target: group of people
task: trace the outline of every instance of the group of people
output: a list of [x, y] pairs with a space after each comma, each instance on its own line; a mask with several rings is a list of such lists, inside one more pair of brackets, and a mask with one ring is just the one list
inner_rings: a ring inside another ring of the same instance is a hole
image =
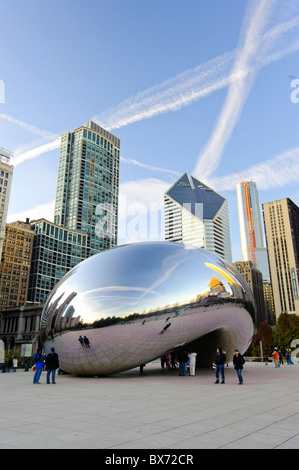
[[[280, 367], [280, 365], [283, 365], [283, 355], [281, 351], [279, 351], [277, 347], [274, 347], [272, 354], [272, 357], [276, 368]], [[285, 357], [288, 365], [294, 365], [294, 363], [291, 358], [291, 349], [286, 349], [285, 353]], [[266, 360], [266, 366], [268, 361], [268, 356], [267, 358], [267, 362]], [[264, 359], [265, 360], [265, 356]]]
[[18, 361], [17, 357], [12, 358], [11, 356], [7, 361], [4, 361], [4, 363], [2, 367], [2, 373], [9, 372], [12, 368], [13, 372], [16, 372], [18, 365]]
[[59, 367], [59, 359], [54, 347], [51, 347], [49, 354], [42, 353], [41, 349], [38, 349], [36, 354], [33, 357], [35, 365], [35, 373], [33, 379], [33, 384], [40, 384], [40, 379], [42, 372], [45, 366], [47, 372], [46, 379], [47, 384], [51, 384], [50, 379], [51, 378], [53, 384], [57, 383], [55, 381], [56, 371]]
[[83, 348], [84, 347], [90, 348], [90, 343], [89, 339], [85, 336], [83, 337], [80, 335], [78, 339], [78, 340]]
[[[179, 376], [186, 376], [186, 370], [187, 364], [189, 367], [189, 376], [195, 376], [196, 361], [197, 353], [191, 352], [184, 348], [181, 348], [178, 353], [167, 354], [161, 358], [161, 366], [164, 370], [165, 364], [167, 369], [172, 369], [176, 367], [175, 363], [176, 356], [179, 364]], [[216, 351], [215, 362], [214, 360], [213, 366], [215, 369], [216, 379], [215, 383], [217, 384], [220, 383], [220, 375], [221, 377], [221, 384], [225, 384], [225, 373], [224, 369], [226, 361], [226, 353], [219, 346]], [[242, 354], [236, 349], [235, 349], [233, 357], [233, 364], [236, 371], [239, 382], [239, 384], [243, 384], [243, 378], [242, 373], [243, 367], [245, 360]]]
[[[216, 355], [214, 365], [215, 363], [215, 369], [216, 379], [215, 383], [218, 384], [220, 376], [221, 374], [221, 384], [225, 384], [225, 376], [224, 367], [226, 360], [226, 353], [219, 347], [216, 351]], [[243, 378], [242, 373], [245, 360], [243, 356], [238, 349], [235, 349], [233, 357], [233, 364], [236, 371], [239, 382], [239, 386], [243, 384]]]

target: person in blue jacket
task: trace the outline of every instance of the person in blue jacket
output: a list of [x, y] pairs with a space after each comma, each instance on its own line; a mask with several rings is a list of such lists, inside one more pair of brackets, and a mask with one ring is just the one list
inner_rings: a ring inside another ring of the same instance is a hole
[[42, 350], [38, 349], [36, 354], [33, 357], [35, 364], [35, 372], [33, 380], [33, 384], [40, 384], [39, 379], [40, 381], [40, 376], [41, 376], [44, 365], [44, 356], [41, 351]]

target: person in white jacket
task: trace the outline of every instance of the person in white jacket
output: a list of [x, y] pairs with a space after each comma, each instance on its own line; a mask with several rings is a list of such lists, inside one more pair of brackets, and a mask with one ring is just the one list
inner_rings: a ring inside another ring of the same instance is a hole
[[13, 372], [17, 372], [16, 371], [18, 364], [18, 360], [15, 356], [13, 359]]
[[191, 353], [189, 353], [188, 356], [190, 360], [189, 369], [189, 374], [190, 376], [194, 376], [195, 374], [196, 363], [196, 359], [197, 353], [193, 352]]

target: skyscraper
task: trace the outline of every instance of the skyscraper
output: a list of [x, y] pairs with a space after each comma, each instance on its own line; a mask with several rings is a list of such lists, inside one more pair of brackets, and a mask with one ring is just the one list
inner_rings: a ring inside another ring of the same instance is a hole
[[237, 184], [237, 196], [239, 220], [240, 231], [242, 252], [243, 261], [252, 261], [253, 267], [261, 271], [264, 281], [269, 282], [270, 278], [267, 251], [264, 242], [261, 214], [258, 193], [256, 183], [251, 180]]
[[253, 294], [255, 301], [255, 306], [256, 308], [255, 313], [256, 327], [258, 328], [262, 322], [267, 319], [267, 311], [265, 308], [265, 304], [262, 274], [258, 269], [253, 267], [253, 263], [250, 261], [239, 261], [233, 263], [234, 265], [243, 276], [247, 282]]
[[287, 197], [282, 199], [269, 202], [262, 204], [263, 212], [270, 271], [276, 318], [282, 313], [299, 314], [299, 297], [298, 293], [299, 271], [299, 209], [297, 205]]
[[84, 125], [71, 132], [64, 132], [61, 137], [61, 141], [54, 218], [55, 224], [87, 234], [88, 257], [116, 245], [117, 239], [118, 200], [119, 184], [119, 172], [120, 140], [112, 134], [93, 122], [89, 121]]
[[87, 239], [87, 235], [80, 232], [62, 227], [44, 219], [40, 219], [31, 221], [31, 229], [34, 234], [30, 273], [28, 292], [28, 301], [35, 303], [41, 303], [45, 302], [48, 296], [59, 280], [71, 269], [88, 257]]
[[11, 187], [13, 171], [13, 166], [9, 163], [11, 158], [13, 154], [9, 151], [4, 149], [5, 148], [0, 147], [0, 260], [1, 256], [3, 247], [3, 243], [5, 235], [7, 214]]
[[174, 241], [192, 245], [203, 248], [230, 261], [232, 260], [228, 206], [227, 200], [222, 196], [192, 176], [188, 177], [186, 172], [176, 181], [164, 195], [165, 241]]
[[2, 257], [0, 265], [0, 307], [9, 307], [26, 305], [29, 280], [30, 267], [34, 233], [31, 229], [29, 221], [23, 222], [17, 221], [6, 225], [6, 232], [3, 246]]

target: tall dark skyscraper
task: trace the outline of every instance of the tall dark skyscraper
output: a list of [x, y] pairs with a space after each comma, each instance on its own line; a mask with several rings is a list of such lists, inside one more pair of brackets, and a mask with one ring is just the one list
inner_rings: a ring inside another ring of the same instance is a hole
[[71, 132], [67, 131], [62, 134], [61, 141], [54, 218], [55, 224], [87, 234], [88, 257], [92, 255], [110, 248], [117, 244], [117, 230], [119, 183], [120, 140], [115, 136], [92, 121], [88, 121], [85, 126], [80, 127]]

